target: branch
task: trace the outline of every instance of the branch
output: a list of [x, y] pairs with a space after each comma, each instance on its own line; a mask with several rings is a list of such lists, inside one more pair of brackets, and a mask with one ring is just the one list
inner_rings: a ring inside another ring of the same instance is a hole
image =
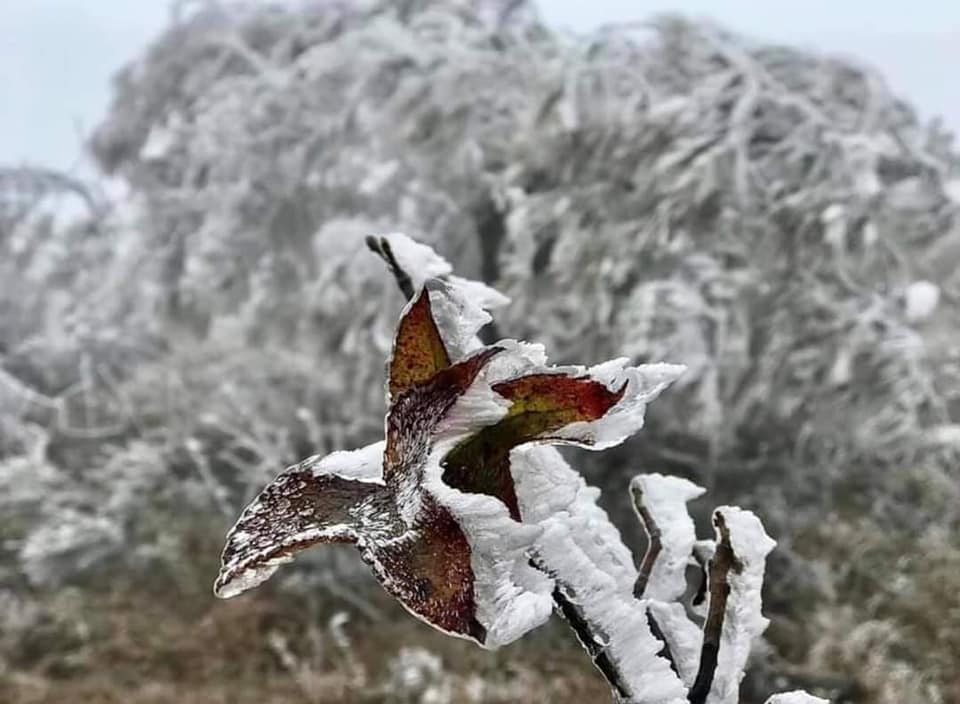
[[644, 505], [640, 485], [632, 483], [630, 489], [634, 507], [640, 519], [648, 540], [648, 546], [638, 572], [638, 576], [634, 586], [634, 597], [642, 599], [655, 563], [662, 549], [661, 532], [648, 508]]
[[710, 691], [716, 670], [727, 602], [730, 591], [728, 578], [731, 570], [739, 572], [742, 568], [732, 549], [729, 530], [722, 515], [718, 511], [713, 518], [720, 538], [717, 544], [716, 552], [709, 565], [709, 604], [707, 618], [705, 622], [699, 669], [694, 683], [688, 697], [690, 704], [704, 704]]
[[686, 590], [686, 569], [696, 541], [695, 527], [687, 509], [687, 503], [703, 494], [704, 489], [685, 479], [657, 474], [644, 474], [634, 477], [629, 486], [634, 507], [648, 538], [648, 548], [640, 567], [634, 587], [634, 596], [671, 603], [682, 597]]
[[[563, 585], [557, 582], [553, 592], [553, 598], [558, 612], [568, 623], [583, 647], [591, 657], [592, 662], [616, 694], [618, 700], [629, 700], [630, 692], [622, 675], [614, 662], [593, 633], [590, 624], [574, 600], [565, 593]], [[542, 566], [534, 564], [537, 568], [543, 570]]]
[[696, 543], [692, 552], [692, 557], [697, 564], [700, 572], [698, 588], [691, 601], [691, 605], [698, 608], [706, 605], [707, 595], [707, 588], [709, 580], [708, 569], [710, 561], [713, 557], [716, 551], [716, 546], [714, 541], [710, 540], [703, 540]]
[[394, 277], [399, 288], [408, 301], [411, 299], [415, 293], [411, 277], [398, 263], [387, 238], [381, 237], [368, 236], [365, 241], [368, 248], [382, 258], [387, 265]]

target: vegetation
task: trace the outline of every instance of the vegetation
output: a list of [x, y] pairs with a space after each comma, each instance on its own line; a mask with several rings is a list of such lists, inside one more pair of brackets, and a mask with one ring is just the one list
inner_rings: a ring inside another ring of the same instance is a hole
[[[400, 229], [429, 242], [464, 275], [485, 280], [514, 300], [497, 319], [502, 334], [544, 341], [558, 361], [598, 361], [626, 352], [638, 363], [663, 360], [688, 364], [685, 380], [651, 408], [643, 435], [604, 455], [570, 454], [592, 483], [609, 489], [605, 505], [628, 541], [641, 542], [623, 486], [639, 471], [674, 473], [706, 487], [712, 503], [731, 502], [759, 511], [778, 545], [768, 573], [764, 608], [772, 620], [767, 657], [756, 657], [743, 702], [792, 682], [843, 701], [958, 703], [960, 356], [955, 334], [960, 256], [960, 161], [943, 129], [922, 124], [869, 68], [750, 40], [675, 18], [576, 38], [544, 28], [526, 2], [412, 0], [356, 3], [218, 4], [185, 12], [117, 81], [113, 108], [90, 145], [104, 171], [124, 192], [109, 203], [92, 187], [29, 169], [4, 169], [0, 183], [0, 699], [68, 702], [80, 690], [92, 701], [211, 701], [313, 696], [291, 688], [290, 671], [345, 675], [326, 625], [337, 610], [352, 614], [342, 631], [370, 658], [362, 692], [378, 692], [403, 644], [440, 652], [453, 679], [488, 675], [498, 685], [598, 693], [604, 686], [575, 651], [569, 668], [550, 638], [502, 651], [503, 679], [464, 648], [449, 648], [381, 602], [376, 586], [352, 552], [322, 550], [269, 591], [233, 606], [211, 602], [209, 590], [222, 537], [240, 507], [283, 468], [302, 457], [365, 444], [383, 434], [382, 364], [403, 302], [362, 240], [369, 233]], [[244, 644], [240, 654], [203, 646], [211, 631]], [[55, 195], [66, 193], [80, 217], [55, 217]], [[353, 624], [375, 617], [378, 637], [367, 644]], [[225, 675], [242, 662], [265, 677], [250, 680]], [[708, 525], [706, 504], [692, 504], [699, 525]]]

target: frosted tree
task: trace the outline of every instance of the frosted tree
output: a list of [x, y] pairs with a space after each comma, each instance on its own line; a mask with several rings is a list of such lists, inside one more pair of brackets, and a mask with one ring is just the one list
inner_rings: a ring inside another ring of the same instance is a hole
[[[645, 407], [683, 373], [684, 367], [662, 363], [630, 366], [624, 357], [590, 367], [549, 366], [543, 346], [506, 339], [484, 346], [477, 334], [492, 319], [482, 305], [504, 305], [504, 298], [481, 283], [451, 277], [441, 280], [430, 275], [449, 274], [449, 265], [427, 248], [396, 233], [369, 242], [387, 260], [402, 290], [412, 295], [400, 318], [387, 366], [385, 440], [354, 451], [311, 457], [283, 471], [248, 505], [228, 535], [214, 592], [228, 598], [260, 584], [297, 553], [316, 544], [354, 543], [380, 583], [414, 615], [441, 630], [491, 648], [510, 643], [544, 622], [554, 607], [568, 620], [619, 701], [641, 704], [735, 704], [750, 648], [766, 627], [760, 595], [766, 556], [774, 546], [755, 514], [731, 506], [714, 511], [715, 540], [699, 547], [711, 553], [706, 576], [706, 615], [701, 635], [679, 600], [686, 590], [685, 568], [694, 555], [695, 531], [685, 503], [704, 491], [686, 480], [654, 474], [636, 476], [630, 488], [651, 544], [639, 572], [614, 526], [596, 503], [597, 495], [550, 445], [575, 444], [597, 451], [618, 444], [642, 427]], [[797, 693], [792, 701], [818, 701]]]

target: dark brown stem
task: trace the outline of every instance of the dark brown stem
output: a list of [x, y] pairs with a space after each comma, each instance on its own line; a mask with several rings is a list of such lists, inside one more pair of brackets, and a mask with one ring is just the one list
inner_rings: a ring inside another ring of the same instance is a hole
[[634, 506], [648, 539], [648, 546], [640, 567], [634, 587], [634, 596], [639, 599], [643, 598], [644, 593], [655, 563], [662, 549], [661, 532], [655, 521], [643, 501], [642, 491], [638, 486], [630, 488]]
[[[631, 485], [631, 495], [634, 507], [640, 520], [648, 540], [648, 545], [635, 582], [633, 592], [635, 598], [642, 599], [657, 559], [662, 551], [662, 532], [644, 502], [642, 490], [639, 485]], [[664, 644], [658, 655], [668, 661], [672, 669], [680, 675], [665, 635], [648, 608], [647, 619], [652, 635]]]
[[661, 650], [656, 654], [663, 658], [669, 662], [671, 668], [679, 677], [680, 673], [673, 656], [665, 634], [648, 608], [647, 611], [647, 618], [650, 629], [653, 636], [662, 642], [663, 646]]
[[[595, 634], [572, 593], [558, 581], [552, 594], [556, 610], [564, 619], [574, 632], [579, 642], [589, 655], [594, 665], [614, 691], [617, 700], [630, 700], [630, 691], [617, 667]], [[545, 566], [534, 559], [530, 563], [537, 569], [549, 573]]]
[[698, 566], [700, 571], [698, 588], [691, 602], [693, 606], [699, 606], [705, 602], [707, 597], [708, 575], [708, 568], [712, 553], [713, 548], [707, 549], [701, 546], [695, 545], [692, 555]]
[[383, 237], [377, 238], [369, 235], [366, 239], [366, 244], [368, 248], [382, 258], [388, 266], [395, 279], [398, 286], [408, 301], [412, 299], [415, 292], [412, 281], [408, 273], [401, 267], [397, 261], [387, 238]]
[[702, 646], [699, 667], [694, 683], [689, 692], [688, 699], [691, 704], [704, 704], [710, 691], [716, 670], [727, 601], [730, 592], [729, 575], [731, 570], [738, 574], [742, 567], [732, 548], [729, 530], [720, 512], [714, 514], [714, 522], [719, 534], [715, 555], [709, 562], [709, 603], [707, 617], [704, 625]]

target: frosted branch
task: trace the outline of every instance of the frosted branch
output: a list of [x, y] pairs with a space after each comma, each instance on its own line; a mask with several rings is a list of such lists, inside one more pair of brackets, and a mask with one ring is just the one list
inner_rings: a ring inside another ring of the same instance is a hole
[[664, 601], [673, 601], [681, 597], [686, 589], [685, 570], [690, 558], [696, 540], [694, 524], [686, 509], [687, 502], [702, 495], [705, 490], [684, 479], [656, 474], [636, 476], [629, 485], [634, 507], [648, 536], [649, 544], [634, 587], [634, 594], [639, 598], [647, 597]]
[[813, 696], [802, 691], [793, 691], [793, 692], [777, 694], [770, 697], [765, 704], [829, 704], [828, 700], [818, 697]]

